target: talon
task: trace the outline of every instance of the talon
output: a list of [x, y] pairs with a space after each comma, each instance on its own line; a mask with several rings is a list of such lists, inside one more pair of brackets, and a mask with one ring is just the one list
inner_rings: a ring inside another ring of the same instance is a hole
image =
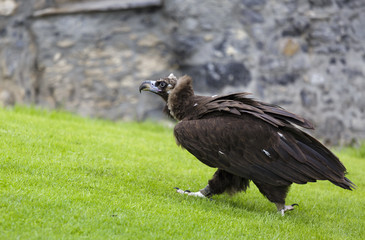
[[179, 189], [181, 188], [175, 187], [173, 188], [175, 189], [177, 193], [184, 194], [189, 195], [187, 196], [192, 196], [205, 198], [207, 197], [203, 195], [200, 191], [196, 192], [192, 192], [189, 190], [184, 190], [186, 191]]
[[175, 189], [177, 193], [184, 194], [185, 192], [179, 188], [177, 187], [172, 188]]
[[299, 206], [299, 205], [295, 203], [291, 205], [286, 205], [282, 203], [275, 203], [277, 207], [278, 212], [280, 212], [283, 217], [285, 214], [285, 212], [294, 210], [294, 206]]

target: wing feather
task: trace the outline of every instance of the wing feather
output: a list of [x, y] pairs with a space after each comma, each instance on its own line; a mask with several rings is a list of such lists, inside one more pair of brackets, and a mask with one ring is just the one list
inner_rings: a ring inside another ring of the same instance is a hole
[[203, 118], [207, 115], [216, 112], [225, 112], [230, 113], [236, 115], [242, 115], [238, 113], [245, 113], [250, 114], [266, 122], [271, 124], [276, 127], [288, 125], [288, 124], [292, 123], [302, 127], [312, 129], [313, 125], [305, 119], [292, 113], [287, 111], [281, 107], [260, 102], [247, 97], [248, 93], [237, 93], [233, 94], [224, 95], [216, 97], [198, 97], [199, 103], [194, 110], [194, 114], [190, 115], [191, 119], [196, 119]]
[[229, 114], [212, 118], [207, 117], [195, 120], [184, 120], [178, 123], [174, 130], [175, 137], [180, 144], [202, 162], [211, 167], [219, 168], [236, 175], [259, 182], [280, 186], [289, 184], [293, 182], [301, 184], [327, 179], [340, 186], [350, 189], [353, 185], [343, 180], [346, 169], [333, 154], [313, 138], [292, 126], [275, 126], [276, 120], [263, 118], [265, 122], [257, 121], [257, 118], [262, 118], [258, 110], [250, 114], [243, 114], [238, 116], [237, 112], [233, 114]]

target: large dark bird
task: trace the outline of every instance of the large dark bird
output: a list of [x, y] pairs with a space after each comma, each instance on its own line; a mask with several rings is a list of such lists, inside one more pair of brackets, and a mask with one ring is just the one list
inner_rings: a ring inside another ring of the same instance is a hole
[[200, 197], [208, 197], [226, 192], [233, 194], [240, 191], [245, 191], [252, 180], [261, 193], [274, 203], [283, 216], [285, 211], [294, 210], [294, 204], [285, 206], [285, 199], [291, 183], [303, 184], [320, 180], [327, 180], [340, 187], [350, 190], [356, 186], [345, 177], [346, 169], [336, 156], [317, 140], [299, 129], [293, 125], [313, 130], [312, 124], [306, 120], [277, 106], [257, 101], [247, 97], [248, 93], [237, 93], [219, 96], [198, 96], [193, 93], [192, 80], [189, 76], [184, 76], [178, 79], [171, 73], [167, 78], [163, 78], [156, 81], [146, 81], [141, 84], [139, 90], [152, 92], [162, 97], [166, 103], [164, 111], [179, 122], [174, 129], [174, 133], [177, 143], [187, 150], [206, 165], [218, 169], [205, 188], [197, 192], [184, 191], [178, 188], [177, 192]]

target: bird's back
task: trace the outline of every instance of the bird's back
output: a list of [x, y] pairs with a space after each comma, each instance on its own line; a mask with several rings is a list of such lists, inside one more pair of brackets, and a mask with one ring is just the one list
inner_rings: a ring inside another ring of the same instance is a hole
[[350, 189], [355, 186], [345, 177], [346, 169], [336, 156], [317, 140], [295, 127], [292, 123], [309, 128], [313, 127], [308, 121], [281, 108], [246, 98], [246, 94], [231, 94], [231, 95], [208, 97], [196, 97], [189, 115], [175, 126], [175, 135], [178, 142], [201, 161], [209, 166], [223, 169], [234, 174], [254, 180], [277, 185], [285, 185], [293, 182], [302, 184], [319, 180], [328, 180], [344, 189]]

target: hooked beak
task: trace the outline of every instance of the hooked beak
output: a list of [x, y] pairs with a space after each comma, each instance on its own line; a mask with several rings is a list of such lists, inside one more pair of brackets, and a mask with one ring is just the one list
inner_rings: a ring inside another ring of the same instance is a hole
[[159, 93], [160, 91], [160, 89], [155, 86], [156, 81], [148, 80], [146, 81], [145, 81], [141, 84], [139, 88], [139, 92], [141, 93], [141, 91], [149, 91], [155, 93]]

